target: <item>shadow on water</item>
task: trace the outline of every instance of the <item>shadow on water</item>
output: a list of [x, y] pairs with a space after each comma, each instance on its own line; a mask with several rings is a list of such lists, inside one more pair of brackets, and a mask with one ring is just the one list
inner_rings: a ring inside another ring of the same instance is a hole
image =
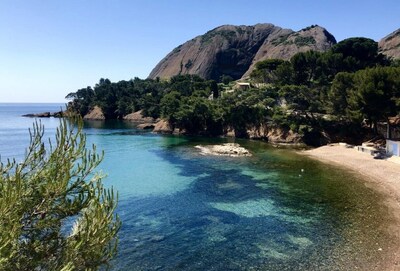
[[[225, 142], [227, 139], [204, 139], [173, 137], [164, 137], [161, 144], [164, 148], [152, 150], [157, 156], [179, 168], [179, 175], [194, 179], [188, 188], [171, 195], [128, 199], [120, 204], [119, 211], [124, 222], [121, 232], [120, 252], [114, 266], [119, 270], [337, 270], [342, 268], [367, 266], [377, 259], [375, 244], [384, 237], [382, 232], [377, 232], [371, 229], [358, 229], [364, 223], [370, 223], [371, 227], [378, 227], [376, 220], [368, 219], [360, 209], [367, 208], [374, 214], [386, 215], [380, 205], [369, 204], [365, 198], [380, 200], [379, 196], [362, 186], [360, 182], [350, 182], [354, 177], [341, 171], [293, 154], [289, 151], [276, 150], [265, 144], [246, 141], [241, 142], [255, 154], [252, 158], [234, 158], [203, 156], [194, 150], [193, 145]], [[375, 246], [369, 252], [364, 246]]]
[[[155, 163], [153, 156], [178, 169], [161, 179], [178, 177], [188, 182], [183, 189], [177, 189], [174, 193], [127, 197], [120, 201], [118, 211], [123, 221], [120, 237], [119, 253], [113, 264], [113, 270], [347, 270], [352, 269], [379, 270], [378, 263], [384, 260], [378, 249], [390, 246], [383, 243], [388, 237], [382, 226], [388, 219], [388, 211], [382, 203], [381, 196], [365, 186], [351, 174], [295, 154], [290, 150], [274, 148], [262, 142], [219, 138], [203, 138], [155, 135], [135, 128], [131, 122], [87, 122], [85, 130], [90, 134], [112, 137], [108, 141], [120, 140], [118, 147], [122, 144], [125, 136], [145, 139], [148, 149], [145, 163]], [[238, 158], [203, 156], [193, 146], [200, 144], [218, 144], [235, 141], [249, 149], [254, 155], [249, 158]], [[161, 172], [150, 172], [155, 176], [167, 173]], [[156, 164], [151, 169], [157, 168]]]

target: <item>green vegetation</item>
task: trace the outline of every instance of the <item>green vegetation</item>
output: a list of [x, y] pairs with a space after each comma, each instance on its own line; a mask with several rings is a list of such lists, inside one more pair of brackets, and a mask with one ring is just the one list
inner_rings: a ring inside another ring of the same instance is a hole
[[[315, 44], [316, 43], [315, 39], [311, 36], [299, 36], [299, 33], [292, 33], [294, 34], [286, 35], [282, 36], [271, 41], [271, 44], [275, 46], [282, 44], [283, 45], [289, 45], [294, 44], [299, 47]], [[293, 39], [287, 39], [290, 37], [295, 37], [293, 41]]]
[[316, 42], [314, 38], [310, 36], [302, 37], [304, 36], [298, 36], [297, 38], [296, 36], [294, 43], [298, 46], [300, 47], [310, 45], [317, 43]]
[[[236, 32], [240, 35], [243, 35], [246, 31], [241, 28], [242, 27], [236, 26], [235, 28]], [[250, 30], [247, 31], [250, 32]]]
[[191, 59], [189, 59], [185, 65], [186, 70], [187, 69], [190, 69], [192, 67], [193, 63]]
[[389, 117], [397, 115], [400, 111], [400, 69], [392, 67], [379, 67], [371, 69], [361, 70], [353, 74], [352, 88], [347, 88], [347, 102], [350, 112], [349, 117], [352, 117], [357, 120], [366, 119], [376, 129], [378, 121], [384, 120], [387, 121]]
[[279, 36], [281, 37], [275, 39], [271, 41], [271, 44], [276, 46], [277, 45], [282, 44], [286, 42], [288, 37], [289, 37], [289, 34], [286, 35], [282, 36]]
[[313, 25], [309, 26], [305, 28], [301, 29], [301, 31], [307, 31], [312, 29], [316, 27], [318, 27], [318, 25]]
[[248, 129], [265, 126], [289, 130], [299, 133], [308, 144], [320, 144], [325, 140], [336, 140], [342, 137], [358, 139], [370, 132], [376, 131], [377, 122], [384, 121], [400, 112], [400, 80], [398, 62], [391, 62], [378, 53], [377, 43], [372, 40], [364, 38], [350, 38], [339, 43], [325, 53], [310, 51], [296, 54], [289, 61], [270, 59], [257, 63], [250, 76], [251, 90], [235, 89], [235, 83], [227, 76], [221, 76], [221, 83], [206, 80], [194, 75], [178, 75], [167, 81], [135, 79], [113, 83], [103, 78], [93, 89], [89, 87], [68, 95], [72, 100], [69, 105], [70, 109], [83, 115], [96, 104], [102, 108], [107, 118], [120, 118], [128, 113], [142, 110], [146, 116], [167, 118], [172, 127], [193, 134], [217, 135], [224, 134], [231, 128], [235, 131], [236, 136], [246, 137]]
[[173, 52], [174, 53], [179, 53], [181, 51], [182, 47], [182, 45], [180, 45], [174, 49]]
[[120, 226], [120, 221], [114, 214], [117, 202], [117, 198], [112, 189], [104, 189], [101, 181], [102, 176], [92, 172], [102, 160], [102, 155], [97, 155], [94, 145], [92, 151], [85, 148], [86, 143], [81, 124], [76, 127], [64, 120], [57, 131], [55, 144], [46, 148], [43, 139], [44, 128], [36, 123], [31, 136], [31, 142], [26, 155], [22, 162], [10, 161], [6, 164], [0, 164], [0, 270], [96, 270], [101, 267], [106, 267], [109, 261], [116, 252], [117, 241], [116, 236]]
[[232, 30], [222, 30], [214, 29], [210, 31], [209, 31], [201, 37], [201, 43], [207, 43], [211, 41], [215, 36], [221, 36], [228, 40], [229, 40], [235, 36], [236, 36], [236, 32]]
[[256, 63], [255, 68], [250, 75], [253, 81], [263, 83], [271, 83], [276, 81], [278, 77], [277, 73], [277, 69], [280, 65], [284, 63], [284, 61], [280, 59], [267, 59], [267, 60]]
[[235, 80], [231, 77], [232, 76], [227, 75], [222, 75], [220, 78], [220, 83], [221, 81], [224, 85], [228, 85], [233, 81]]

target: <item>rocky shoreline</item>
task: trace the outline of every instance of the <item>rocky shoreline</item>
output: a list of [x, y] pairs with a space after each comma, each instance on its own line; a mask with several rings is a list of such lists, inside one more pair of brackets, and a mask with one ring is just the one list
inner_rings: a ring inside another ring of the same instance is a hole
[[[248, 134], [244, 138], [267, 141], [273, 144], [282, 145], [303, 145], [302, 137], [300, 135], [289, 130], [285, 130], [281, 128], [273, 127], [268, 127], [266, 124], [259, 127], [249, 127], [246, 132]], [[136, 128], [160, 134], [187, 135], [186, 131], [172, 127], [167, 120], [158, 118], [156, 119], [144, 116], [142, 110], [128, 114], [121, 119], [121, 121], [127, 121], [136, 124]], [[102, 110], [99, 106], [94, 106], [83, 118], [84, 120], [93, 121], [105, 121], [107, 120]], [[23, 115], [23, 117], [49, 118], [50, 117], [62, 117], [66, 116], [66, 112], [61, 111], [59, 112], [47, 112]], [[227, 129], [225, 136], [234, 138], [242, 136], [237, 136], [234, 129]]]

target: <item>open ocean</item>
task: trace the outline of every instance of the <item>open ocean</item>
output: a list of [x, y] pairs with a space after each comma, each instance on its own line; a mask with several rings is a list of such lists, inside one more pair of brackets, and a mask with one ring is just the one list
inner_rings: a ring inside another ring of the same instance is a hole
[[[273, 147], [268, 144], [257, 141], [226, 139], [216, 139], [176, 136], [161, 136], [138, 130], [131, 124], [118, 121], [85, 122], [88, 143], [96, 143], [98, 150], [105, 150], [105, 157], [99, 169], [108, 175], [103, 182], [119, 191], [120, 199], [118, 211], [123, 223], [120, 233], [119, 253], [113, 262], [112, 270], [356, 270], [379, 270], [380, 262], [385, 260], [385, 255], [377, 249], [390, 249], [391, 243], [384, 226], [391, 218], [381, 196], [366, 186], [352, 174], [296, 154], [290, 149]], [[35, 119], [21, 117], [22, 114], [50, 111], [59, 111], [63, 104], [0, 104], [0, 154], [3, 162], [8, 158], [22, 159], [29, 141], [29, 129]], [[238, 142], [253, 153], [253, 157], [239, 158], [201, 155], [194, 145], [215, 143]], [[40, 119], [46, 130], [46, 136], [53, 137], [60, 120], [52, 118]]]

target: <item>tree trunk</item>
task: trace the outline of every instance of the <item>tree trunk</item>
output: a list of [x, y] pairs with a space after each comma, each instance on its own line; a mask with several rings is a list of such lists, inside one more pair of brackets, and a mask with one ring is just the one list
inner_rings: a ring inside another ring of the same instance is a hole
[[375, 119], [373, 122], [373, 126], [374, 134], [377, 135], [378, 135], [378, 131], [377, 122]]

